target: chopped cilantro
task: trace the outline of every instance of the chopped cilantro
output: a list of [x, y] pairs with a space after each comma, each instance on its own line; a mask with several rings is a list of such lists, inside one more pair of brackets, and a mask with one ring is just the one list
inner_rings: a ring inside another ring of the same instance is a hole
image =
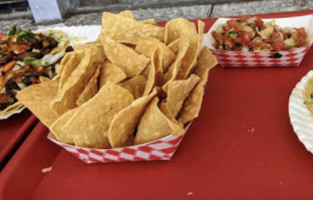
[[27, 56], [25, 57], [24, 57], [23, 61], [26, 65], [31, 64], [35, 66], [41, 66], [42, 65], [41, 60], [35, 58], [33, 57]]
[[240, 42], [236, 42], [235, 45], [239, 47], [243, 44]]
[[232, 30], [228, 32], [228, 35], [231, 37], [237, 37], [238, 36], [237, 32], [236, 32], [233, 30]]
[[13, 104], [15, 101], [13, 98], [10, 98], [8, 102], [9, 105]]
[[25, 64], [29, 64], [34, 61], [36, 60], [36, 58], [28, 56], [27, 56], [25, 57], [24, 57], [23, 61]]
[[26, 74], [26, 76], [25, 74], [22, 80], [22, 81], [26, 86], [27, 84], [27, 86], [32, 84], [30, 80], [31, 75], [30, 74]]
[[7, 34], [7, 37], [10, 37], [14, 35], [14, 33], [15, 35], [17, 30], [15, 25], [13, 26], [12, 26]]
[[11, 36], [15, 35], [19, 36], [17, 38], [17, 42], [18, 44], [27, 42], [33, 40], [33, 34], [30, 29], [28, 30], [23, 30], [22, 28], [18, 28], [15, 26], [11, 27], [11, 28], [7, 34], [7, 37], [11, 37]]
[[24, 42], [32, 41], [33, 39], [33, 32], [32, 34], [31, 30], [28, 30], [26, 31], [19, 28], [17, 32], [18, 37], [17, 39], [17, 43], [26, 43]]

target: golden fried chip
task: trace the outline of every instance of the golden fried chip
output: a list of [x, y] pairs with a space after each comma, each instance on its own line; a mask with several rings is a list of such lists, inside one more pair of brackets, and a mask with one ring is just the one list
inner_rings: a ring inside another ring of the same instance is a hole
[[184, 104], [180, 113], [179, 112], [178, 120], [179, 122], [184, 124], [188, 122], [197, 117], [198, 117], [201, 107], [203, 97], [204, 93], [204, 88], [206, 84], [208, 77], [209, 70], [213, 68], [217, 63], [217, 61], [215, 57], [207, 47], [204, 47], [201, 51], [199, 56], [197, 65], [195, 69], [195, 74], [200, 77], [200, 81], [191, 92], [184, 103]]
[[193, 74], [187, 79], [185, 80], [175, 80], [171, 82], [168, 84], [167, 97], [167, 105], [173, 117], [176, 118], [176, 117], [181, 109], [185, 100], [189, 95], [192, 90], [195, 86], [200, 80], [200, 78]]
[[157, 25], [156, 21], [154, 20], [156, 19], [148, 19], [140, 21], [146, 24]]
[[167, 136], [171, 134], [177, 135], [182, 134], [184, 130], [182, 126], [180, 126], [173, 122], [164, 115], [160, 110], [157, 105], [159, 101], [160, 100], [156, 97], [155, 97], [148, 106], [140, 121], [137, 129], [137, 133], [134, 142], [136, 144], [140, 144], [149, 142]]
[[[197, 45], [195, 46], [190, 46], [183, 60], [182, 66], [179, 71], [177, 77], [180, 78], [184, 79], [188, 77], [190, 73], [193, 69], [195, 66], [197, 62], [197, 56], [199, 52], [200, 47], [202, 40], [205, 23], [203, 21], [199, 20], [198, 21], [198, 28]], [[190, 45], [192, 45], [191, 43]]]
[[84, 56], [84, 53], [82, 52], [72, 52], [65, 55], [60, 64], [59, 68], [63, 69], [62, 70], [60, 74], [59, 90], [61, 90], [63, 87], [65, 83], [71, 75], [74, 70], [79, 64]]
[[142, 72], [149, 62], [149, 59], [142, 55], [137, 54], [134, 50], [109, 38], [105, 37], [101, 39], [105, 53], [108, 58], [110, 62], [121, 68], [127, 76], [128, 77], [133, 77], [140, 74]]
[[58, 89], [59, 80], [50, 80], [39, 84], [32, 85], [28, 87], [25, 88], [18, 93], [17, 94], [16, 98], [29, 109], [32, 113], [36, 115], [39, 120], [48, 127], [54, 122], [57, 118], [53, 113], [50, 107], [49, 106], [50, 101], [57, 95]]
[[[149, 72], [147, 78], [146, 85], [143, 94], [144, 96], [149, 94], [153, 87], [156, 83], [156, 79], [157, 69], [160, 69], [162, 66], [162, 59], [161, 54], [160, 56], [162, 50], [160, 47], [156, 47], [154, 51], [151, 56], [151, 61], [148, 67], [149, 67]], [[162, 74], [161, 71], [158, 71], [158, 73]]]
[[119, 84], [122, 87], [126, 89], [133, 94], [134, 98], [136, 99], [142, 96], [145, 89], [146, 84], [147, 80], [146, 79], [143, 75], [138, 75], [140, 76], [136, 76]]
[[86, 102], [96, 94], [98, 90], [98, 78], [100, 71], [100, 66], [98, 66], [94, 74], [91, 78], [86, 86], [82, 92], [79, 96], [76, 103], [77, 103], [78, 107], [79, 106], [84, 103]]
[[[127, 11], [123, 11], [117, 14], [119, 15], [133, 19], [134, 19], [134, 15], [133, 14], [130, 10], [125, 10]], [[156, 25], [156, 23], [155, 19], [148, 19], [140, 21], [144, 23], [147, 24]]]
[[174, 62], [171, 66], [166, 74], [164, 75], [165, 83], [162, 88], [165, 91], [167, 91], [168, 83], [176, 79], [177, 75], [182, 63], [182, 61], [184, 57], [187, 52], [189, 46], [189, 42], [188, 38], [184, 37], [181, 37], [178, 46], [178, 52], [176, 58]]
[[162, 68], [159, 70], [156, 71], [161, 71], [162, 73], [167, 71], [169, 66], [170, 66], [175, 59], [175, 55], [173, 51], [170, 49], [164, 44], [158, 40], [154, 38], [142, 38], [137, 44], [135, 50], [135, 51], [148, 57], [149, 58], [151, 57], [156, 47], [160, 47], [162, 51], [163, 62], [162, 63]]
[[116, 148], [121, 147], [128, 146], [133, 144], [134, 137], [133, 134], [136, 127], [139, 122], [140, 119], [144, 112], [147, 105], [151, 100], [157, 93], [157, 89], [154, 89], [152, 93], [151, 92], [149, 96], [144, 96], [139, 98], [132, 102], [132, 104], [122, 110], [117, 114], [114, 117], [110, 125], [110, 127], [108, 133], [109, 140], [112, 148]]
[[99, 88], [100, 88], [108, 81], [110, 81], [117, 84], [118, 83], [122, 81], [127, 77], [125, 73], [124, 73], [122, 69], [111, 63], [107, 62], [102, 64], [101, 65], [100, 69], [99, 84]]
[[67, 64], [70, 59], [71, 58], [72, 58], [71, 54], [73, 54], [71, 51], [70, 53], [66, 53], [63, 58], [62, 58], [60, 63], [58, 67], [56, 68], [56, 72], [57, 74], [61, 74], [62, 71], [64, 66]]
[[136, 20], [128, 17], [123, 16], [105, 12], [103, 13], [102, 22], [101, 39], [102, 41], [104, 37], [110, 37], [114, 40], [126, 43], [135, 44], [143, 37], [152, 37], [157, 39], [163, 42], [164, 36], [164, 28], [145, 23]]
[[50, 106], [56, 116], [60, 116], [67, 111], [76, 107], [77, 105], [76, 103], [77, 99], [83, 90], [86, 85], [88, 84], [89, 80], [93, 75], [96, 68], [102, 60], [101, 52], [99, 54], [98, 48], [90, 46], [89, 48], [86, 48], [85, 55], [77, 67], [73, 71], [59, 91], [57, 97], [50, 102]]
[[107, 132], [112, 119], [113, 119], [114, 115], [129, 105], [130, 105], [133, 100], [133, 97], [131, 93], [125, 89], [109, 81], [99, 90], [99, 91], [94, 97], [87, 102], [78, 107], [73, 115], [61, 129], [62, 132], [66, 134], [74, 134], [73, 139], [76, 146], [94, 148], [110, 148], [110, 144], [108, 138]]
[[119, 15], [130, 18], [134, 19], [134, 17], [131, 11], [130, 10], [127, 10], [123, 11], [117, 14]]
[[93, 42], [82, 44], [77, 44], [73, 45], [74, 53], [80, 52], [84, 52], [87, 50], [85, 49], [92, 48], [96, 48], [98, 52], [97, 52], [101, 58], [104, 62], [106, 58], [104, 50], [102, 46], [102, 45], [101, 41], [95, 41]]
[[67, 122], [72, 117], [79, 107], [77, 107], [73, 109], [66, 112], [55, 120], [54, 123], [52, 123], [49, 129], [58, 141], [69, 144], [74, 144], [73, 137], [76, 133], [74, 132], [64, 133], [62, 130], [63, 127]]
[[51, 80], [50, 78], [44, 76], [40, 76], [39, 79], [41, 83]]
[[176, 55], [178, 52], [179, 48], [180, 38], [177, 39], [169, 44], [168, 43], [168, 48], [172, 50], [172, 52]]

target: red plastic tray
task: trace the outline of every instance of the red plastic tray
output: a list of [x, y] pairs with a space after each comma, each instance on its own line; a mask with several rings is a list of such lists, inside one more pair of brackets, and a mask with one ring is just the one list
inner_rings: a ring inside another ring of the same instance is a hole
[[8, 119], [4, 120], [0, 120], [0, 171], [8, 160], [11, 157], [22, 142], [27, 136], [27, 135], [33, 127], [36, 122], [38, 121], [35, 116], [31, 115], [31, 114], [27, 109], [22, 112], [23, 113], [13, 115]]
[[[225, 69], [216, 66], [210, 73], [200, 117], [194, 121], [171, 161], [139, 162], [133, 162], [102, 164], [86, 164], [46, 139], [49, 130], [39, 123], [0, 174], [0, 200], [19, 199], [45, 200], [90, 199], [159, 199], [292, 199], [313, 199], [313, 155], [306, 151], [304, 147], [299, 141], [290, 124], [288, 112], [288, 102], [289, 96], [296, 83], [313, 67], [312, 48], [299, 68], [283, 68]], [[278, 17], [313, 13], [309, 11], [283, 14], [267, 15], [269, 17]], [[53, 171], [43, 174], [40, 170], [53, 165]], [[215, 19], [208, 19], [206, 24], [212, 24]]]

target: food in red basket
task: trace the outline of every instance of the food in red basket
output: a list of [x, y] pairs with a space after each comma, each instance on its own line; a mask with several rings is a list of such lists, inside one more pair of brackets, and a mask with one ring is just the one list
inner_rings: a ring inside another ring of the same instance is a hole
[[[78, 147], [105, 149], [122, 147], [145, 143], [157, 140], [172, 134], [178, 137], [184, 133], [184, 126], [199, 115], [201, 105], [209, 70], [218, 63], [208, 48], [200, 49], [204, 27], [203, 22], [198, 21], [198, 31], [195, 25], [187, 20], [180, 18], [169, 21], [164, 28], [153, 25], [150, 21], [136, 21], [130, 12], [125, 12], [121, 14], [103, 13], [102, 29], [98, 41], [85, 44], [74, 45], [74, 51], [66, 54], [61, 63], [59, 68], [62, 72], [58, 78], [53, 80], [46, 80], [39, 84], [28, 87], [18, 93], [17, 98], [27, 107], [48, 127], [55, 138], [60, 142]], [[42, 97], [41, 92], [47, 94]]]
[[231, 19], [227, 21], [227, 23], [218, 26], [217, 30], [213, 31], [212, 35], [215, 40], [214, 47], [219, 50], [241, 51], [246, 52], [250, 51], [259, 52], [274, 52], [296, 48], [304, 46], [308, 43], [308, 39], [306, 31], [303, 27], [299, 28], [281, 28], [275, 24], [275, 20], [271, 21], [265, 23], [263, 20], [258, 17], [250, 17], [244, 16], [238, 19]]
[[43, 76], [51, 78], [55, 75], [56, 67], [64, 54], [64, 51], [68, 43], [68, 40], [66, 36], [63, 32], [55, 31], [48, 31], [39, 33], [35, 33], [29, 30], [25, 30], [13, 26], [5, 36], [1, 38], [0, 43], [0, 111], [1, 116], [19, 109], [22, 105], [21, 103], [17, 102], [16, 95], [20, 90], [30, 85], [40, 83], [39, 77]]

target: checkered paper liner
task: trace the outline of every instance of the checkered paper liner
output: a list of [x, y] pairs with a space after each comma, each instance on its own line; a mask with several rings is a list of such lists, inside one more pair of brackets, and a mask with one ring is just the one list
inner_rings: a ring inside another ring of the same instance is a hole
[[[203, 45], [211, 49], [211, 50], [218, 60], [219, 64], [223, 67], [294, 67], [299, 66], [306, 54], [312, 46], [312, 41], [308, 44], [302, 47], [289, 50], [282, 51], [276, 52], [242, 52], [238, 51], [216, 50], [213, 46], [215, 41], [211, 34], [218, 26], [227, 22], [231, 18], [219, 18], [212, 26], [208, 32], [204, 36], [203, 41]], [[270, 21], [275, 20], [276, 24], [282, 28], [289, 27], [297, 27], [295, 28], [303, 27], [305, 28], [309, 36], [313, 34], [313, 26], [311, 26], [313, 23], [313, 15], [303, 15], [305, 16], [293, 17], [282, 18], [266, 19], [261, 19], [266, 22]]]
[[81, 160], [86, 163], [105, 163], [114, 162], [137, 161], [142, 161], [165, 160], [170, 160], [180, 143], [188, 129], [191, 123], [185, 128], [183, 135], [177, 137], [172, 135], [170, 135], [165, 137], [148, 143], [120, 148], [108, 149], [94, 149], [88, 148], [78, 147], [60, 142], [54, 137], [52, 133], [48, 133], [48, 139], [60, 146], [65, 150], [74, 155]]

